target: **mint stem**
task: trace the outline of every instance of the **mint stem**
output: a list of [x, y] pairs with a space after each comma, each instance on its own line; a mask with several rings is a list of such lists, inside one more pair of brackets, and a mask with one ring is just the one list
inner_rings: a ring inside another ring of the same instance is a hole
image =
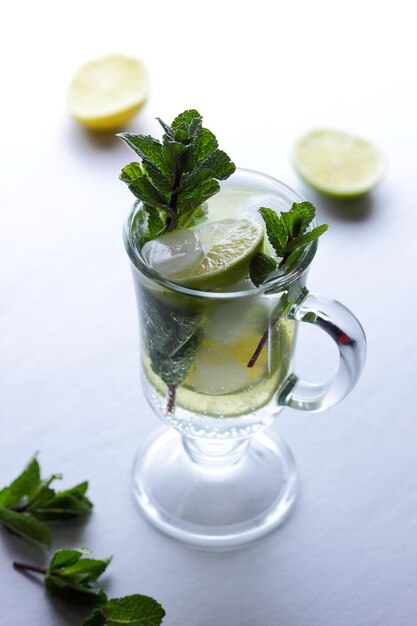
[[26, 570], [31, 571], [45, 575], [47, 571], [46, 568], [44, 568], [15, 561], [13, 563], [14, 568], [20, 570]]
[[167, 388], [167, 403], [166, 407], [167, 413], [171, 414], [174, 411], [175, 407], [176, 393], [176, 389], [177, 385], [174, 383], [168, 383]]
[[258, 359], [263, 348], [267, 341], [269, 334], [272, 330], [274, 325], [279, 320], [279, 316], [270, 321], [259, 342], [254, 352], [247, 365], [248, 369], [249, 368], [253, 367]]
[[287, 260], [289, 256], [289, 253], [284, 254], [284, 255], [282, 259], [278, 265], [278, 269], [282, 269], [284, 267]]

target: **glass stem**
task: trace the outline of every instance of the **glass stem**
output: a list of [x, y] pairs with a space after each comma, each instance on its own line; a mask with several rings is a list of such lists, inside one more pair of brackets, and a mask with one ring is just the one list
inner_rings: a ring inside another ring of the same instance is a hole
[[186, 451], [191, 460], [198, 465], [210, 469], [223, 469], [234, 466], [244, 457], [248, 448], [250, 441], [250, 437], [242, 439], [222, 441], [201, 439], [186, 436], [182, 436], [183, 444]]

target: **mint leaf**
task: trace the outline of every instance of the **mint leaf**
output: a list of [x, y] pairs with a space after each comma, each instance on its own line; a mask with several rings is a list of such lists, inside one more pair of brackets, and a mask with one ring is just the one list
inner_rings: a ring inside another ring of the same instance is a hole
[[235, 167], [228, 156], [224, 151], [220, 150], [215, 150], [210, 153], [206, 160], [204, 162], [204, 168], [206, 168], [210, 171], [212, 176], [218, 180], [225, 180], [235, 171]]
[[67, 566], [60, 571], [67, 577], [77, 578], [81, 582], [90, 582], [97, 579], [106, 569], [112, 558], [109, 558], [102, 560], [88, 558], [84, 558], [79, 560], [75, 563]]
[[91, 616], [84, 620], [82, 626], [118, 626], [122, 624], [129, 626], [160, 626], [165, 615], [165, 611], [159, 603], [151, 597], [143, 595], [136, 594], [122, 598], [109, 600], [104, 606], [94, 611]]
[[300, 247], [305, 247], [309, 243], [313, 241], [326, 232], [328, 228], [328, 224], [324, 224], [319, 226], [308, 232], [293, 238], [287, 245], [287, 250], [292, 251]]
[[102, 608], [98, 609], [95, 609], [92, 614], [88, 617], [82, 622], [82, 626], [104, 626], [108, 623], [105, 616], [104, 612]]
[[254, 286], [258, 286], [265, 282], [268, 276], [275, 270], [276, 270], [278, 265], [276, 261], [267, 255], [262, 252], [257, 252], [251, 260], [249, 269], [251, 281], [256, 285]]
[[213, 195], [219, 191], [220, 187], [218, 181], [211, 179], [203, 183], [189, 188], [179, 194], [177, 203], [180, 213], [178, 224], [181, 228], [184, 228], [183, 224], [188, 224], [196, 210], [200, 209], [202, 204]]
[[69, 489], [57, 492], [49, 486], [54, 481], [63, 477], [56, 473], [45, 479], [41, 479], [39, 464], [35, 456], [29, 463], [23, 472], [7, 487], [0, 492], [0, 520], [8, 530], [42, 547], [50, 547], [50, 535], [43, 521], [68, 520], [73, 519], [91, 512], [92, 504], [86, 495], [88, 487], [88, 482], [84, 482]]
[[150, 205], [157, 208], [162, 208], [166, 206], [166, 201], [164, 196], [153, 184], [146, 175], [142, 174], [130, 182], [128, 186], [130, 190], [136, 197], [144, 202], [145, 206]]
[[71, 603], [93, 606], [101, 605], [107, 603], [107, 597], [104, 591], [96, 585], [97, 579], [106, 569], [112, 558], [100, 560], [84, 556], [89, 553], [88, 549], [65, 549], [56, 551], [53, 555], [47, 568], [40, 567], [23, 563], [14, 562], [15, 569], [33, 571], [44, 575], [44, 584], [49, 593]]
[[197, 110], [193, 109], [189, 109], [179, 114], [174, 120], [171, 125], [173, 130], [183, 129], [187, 130], [189, 134], [196, 131], [198, 127], [201, 127], [202, 117]]
[[64, 579], [59, 576], [53, 575], [45, 577], [44, 585], [47, 590], [52, 596], [57, 597], [65, 602], [82, 606], [100, 606], [106, 603], [107, 597], [106, 593], [100, 588], [89, 587], [86, 583], [79, 583], [70, 581], [66, 578]]
[[148, 210], [145, 210], [143, 206], [139, 202], [139, 206], [135, 214], [131, 227], [131, 232], [132, 240], [137, 249], [141, 249], [146, 242], [151, 240], [163, 232], [165, 220], [162, 213], [152, 207], [148, 206]]
[[285, 221], [285, 217], [291, 217], [291, 227], [288, 234], [292, 237], [305, 232], [308, 228], [315, 215], [315, 208], [310, 202], [306, 201], [299, 203], [294, 203], [291, 209], [288, 213], [283, 213], [282, 216]]
[[91, 552], [85, 548], [83, 549], [61, 549], [56, 551], [52, 557], [50, 561], [49, 568], [57, 568], [67, 567], [74, 564], [80, 559], [82, 555], [88, 554]]
[[198, 342], [199, 315], [194, 313], [172, 308], [154, 297], [148, 292], [144, 292], [141, 301], [141, 313], [143, 317], [143, 326], [144, 330], [143, 339], [151, 361], [152, 369], [167, 384], [181, 384], [186, 377], [197, 348]]
[[220, 190], [218, 180], [226, 180], [235, 170], [235, 166], [225, 152], [218, 149], [218, 142], [213, 133], [202, 126], [202, 117], [196, 110], [191, 109], [179, 114], [170, 125], [157, 118], [165, 132], [161, 142], [149, 136], [124, 133], [117, 135], [132, 148], [141, 159], [142, 163], [130, 163], [122, 169], [120, 179], [127, 184], [130, 190], [142, 203], [138, 209], [144, 212], [135, 225], [141, 229], [135, 239], [142, 245], [162, 233], [177, 228], [186, 228], [199, 222], [205, 217], [204, 202]]
[[194, 142], [192, 159], [193, 161], [193, 167], [197, 167], [198, 163], [203, 161], [212, 153], [218, 148], [218, 142], [214, 134], [209, 130], [205, 128], [201, 128], [197, 134], [195, 142]]
[[5, 527], [14, 534], [24, 538], [43, 548], [49, 548], [51, 544], [50, 535], [46, 525], [36, 519], [30, 513], [18, 513], [9, 509], [4, 508], [0, 510], [0, 519]]
[[87, 550], [58, 550], [53, 556], [47, 569], [44, 582], [47, 589], [50, 593], [66, 601], [73, 602], [79, 604], [100, 605], [106, 602], [107, 597], [104, 591], [95, 585], [96, 581], [106, 569], [112, 558], [99, 560], [85, 557]]
[[85, 494], [88, 488], [88, 482], [86, 481], [70, 489], [56, 493], [52, 490], [41, 499], [36, 498], [30, 505], [27, 510], [33, 514], [38, 519], [45, 521], [63, 521], [73, 519], [90, 513], [93, 505]]
[[259, 211], [263, 218], [265, 223], [267, 235], [268, 238], [278, 257], [279, 256], [283, 256], [287, 238], [286, 231], [282, 219], [278, 216], [276, 212], [269, 208], [261, 207]]
[[150, 136], [140, 135], [136, 135], [129, 133], [120, 133], [119, 135], [136, 153], [142, 160], [145, 166], [151, 165], [158, 170], [160, 174], [164, 177], [167, 183], [172, 182], [172, 170], [169, 163], [167, 163], [166, 153], [161, 143], [157, 140]]
[[142, 175], [142, 168], [140, 164], [136, 162], [132, 162], [124, 167], [120, 175], [120, 179], [125, 183], [129, 184]]
[[269, 208], [263, 206], [258, 210], [264, 220], [268, 239], [271, 245], [280, 261], [275, 260], [259, 251], [252, 259], [250, 265], [250, 275], [253, 283], [257, 286], [265, 282], [276, 269], [287, 272], [296, 267], [300, 260], [306, 247], [324, 233], [328, 227], [326, 223], [309, 230], [311, 223], [315, 216], [315, 208], [309, 201], [294, 203], [289, 211], [283, 212], [279, 215]]
[[39, 464], [35, 456], [33, 457], [23, 471], [11, 484], [0, 491], [0, 507], [11, 507], [17, 505], [25, 496], [30, 497], [33, 492], [37, 489], [41, 481]]

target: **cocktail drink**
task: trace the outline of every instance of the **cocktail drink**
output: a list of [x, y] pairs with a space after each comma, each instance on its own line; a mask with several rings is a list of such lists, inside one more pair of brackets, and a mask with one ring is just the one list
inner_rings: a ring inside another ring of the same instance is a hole
[[[143, 201], [138, 199], [125, 222], [124, 240], [131, 262], [139, 312], [143, 385], [146, 397], [160, 418], [172, 428], [156, 435], [137, 457], [134, 475], [135, 494], [145, 515], [161, 530], [188, 543], [222, 549], [254, 541], [280, 524], [291, 508], [297, 490], [293, 459], [286, 445], [262, 432], [286, 405], [305, 410], [323, 410], [340, 400], [354, 386], [363, 364], [365, 340], [362, 329], [353, 315], [337, 302], [310, 295], [305, 286], [307, 270], [317, 250], [316, 223], [311, 218], [307, 227], [288, 221], [288, 240], [274, 241], [274, 218], [301, 207], [297, 216], [304, 215], [303, 199], [282, 183], [255, 171], [237, 170], [223, 179], [219, 191], [202, 202], [201, 219], [189, 220], [180, 228], [164, 229], [155, 236], [146, 236], [149, 223], [144, 217]], [[300, 320], [319, 325], [335, 339], [341, 355], [339, 371], [328, 384], [314, 385], [300, 381], [292, 371], [297, 329]], [[278, 260], [273, 248], [283, 251], [284, 264]]]

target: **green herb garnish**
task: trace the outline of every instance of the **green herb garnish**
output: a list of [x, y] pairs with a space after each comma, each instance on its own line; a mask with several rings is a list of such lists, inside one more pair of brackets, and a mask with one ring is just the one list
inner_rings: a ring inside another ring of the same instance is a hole
[[205, 201], [219, 191], [220, 187], [218, 180], [225, 180], [236, 170], [235, 166], [225, 152], [218, 149], [218, 143], [213, 133], [202, 126], [202, 116], [193, 109], [185, 111], [176, 117], [170, 126], [157, 118], [165, 132], [161, 142], [150, 136], [127, 133], [118, 134], [141, 158], [141, 163], [133, 162], [123, 168], [120, 177], [128, 186], [130, 190], [141, 202], [136, 224], [140, 227], [140, 246], [164, 232], [179, 228], [187, 228], [195, 225], [205, 219], [206, 213]]
[[175, 406], [176, 387], [183, 382], [187, 375], [198, 346], [198, 332], [200, 316], [194, 312], [177, 309], [164, 303], [151, 295], [148, 291], [144, 291], [140, 300], [141, 312], [143, 319], [143, 338], [152, 366], [153, 371], [167, 384], [167, 413], [172, 413]]
[[122, 624], [129, 626], [159, 626], [162, 622], [165, 612], [161, 605], [151, 597], [138, 594], [134, 594], [126, 597], [110, 600], [103, 606], [94, 610], [91, 616], [84, 620], [82, 626], [116, 626]]
[[62, 549], [55, 552], [48, 566], [44, 567], [18, 562], [13, 563], [14, 567], [19, 570], [43, 574], [45, 587], [50, 594], [72, 604], [96, 607], [91, 615], [84, 620], [82, 626], [115, 626], [119, 624], [149, 626], [159, 626], [165, 614], [164, 608], [151, 597], [137, 594], [121, 598], [108, 599], [104, 590], [97, 585], [97, 580], [105, 571], [112, 557], [100, 560], [89, 558], [89, 549]]
[[84, 482], [68, 490], [57, 492], [49, 486], [55, 480], [63, 477], [57, 474], [41, 480], [39, 464], [35, 456], [19, 476], [8, 486], [0, 491], [0, 520], [8, 530], [44, 548], [49, 548], [51, 543], [49, 531], [43, 521], [64, 521], [74, 519], [89, 513], [93, 505], [85, 495], [88, 488], [88, 482]]
[[111, 557], [102, 560], [94, 559], [84, 556], [90, 553], [88, 549], [62, 549], [56, 551], [47, 567], [40, 567], [18, 562], [12, 563], [16, 569], [36, 572], [44, 575], [44, 584], [49, 593], [71, 603], [85, 605], [104, 605], [107, 601], [107, 594], [95, 584], [100, 575], [104, 572], [111, 561]]
[[268, 239], [278, 258], [276, 259], [262, 252], [256, 253], [250, 262], [250, 276], [253, 283], [258, 286], [265, 282], [272, 273], [280, 270], [287, 272], [296, 266], [307, 245], [314, 241], [327, 230], [328, 225], [324, 224], [308, 230], [315, 216], [315, 207], [309, 202], [293, 203], [290, 211], [282, 212], [280, 216], [270, 208], [263, 207], [259, 209], [265, 223]]

